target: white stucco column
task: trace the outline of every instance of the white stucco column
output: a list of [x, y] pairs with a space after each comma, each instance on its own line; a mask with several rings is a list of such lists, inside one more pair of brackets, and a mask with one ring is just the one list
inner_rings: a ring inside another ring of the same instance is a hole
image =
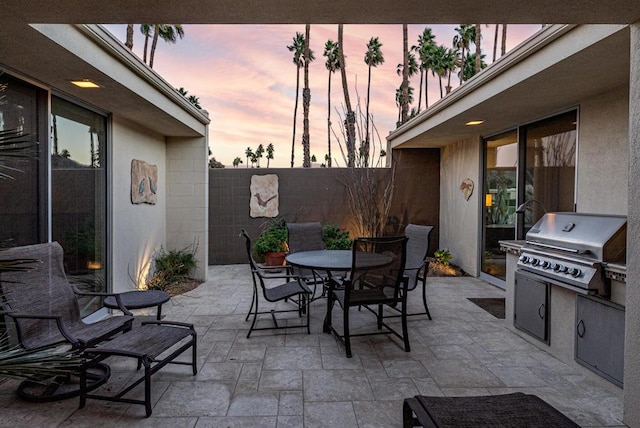
[[629, 145], [630, 151], [629, 174], [627, 251], [626, 315], [624, 390], [624, 422], [631, 427], [640, 427], [640, 274], [640, 21], [630, 25], [630, 74], [629, 115]]

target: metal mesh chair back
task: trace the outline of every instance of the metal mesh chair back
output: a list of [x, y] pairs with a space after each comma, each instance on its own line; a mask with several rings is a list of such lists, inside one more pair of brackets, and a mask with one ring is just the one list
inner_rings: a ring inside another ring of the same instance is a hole
[[[287, 223], [289, 253], [294, 253], [302, 251], [324, 250], [325, 246], [322, 237], [322, 225], [318, 222], [309, 222], [305, 223]], [[294, 273], [302, 277], [313, 277], [313, 272], [308, 269], [293, 268]]]
[[423, 264], [427, 256], [429, 248], [429, 236], [434, 226], [429, 226], [410, 224], [405, 229], [405, 235], [408, 239], [407, 246], [407, 255], [406, 268], [417, 268]]
[[345, 294], [347, 306], [356, 302], [369, 303], [375, 303], [388, 299], [399, 300], [401, 283], [406, 260], [406, 253], [407, 237], [378, 237], [376, 238], [356, 238], [353, 245], [352, 268], [350, 275], [350, 286], [346, 287]]
[[289, 252], [292, 253], [303, 251], [322, 250], [326, 248], [322, 239], [322, 225], [318, 222], [309, 222], [307, 223], [287, 223]]
[[[60, 316], [64, 325], [72, 329], [82, 323], [78, 302], [72, 288], [65, 275], [63, 264], [63, 248], [56, 242], [49, 243], [25, 246], [7, 249], [0, 252], [0, 260], [25, 259], [35, 259], [32, 263], [26, 264], [30, 269], [25, 271], [3, 272], [0, 277], [2, 292], [8, 310], [15, 313]], [[55, 321], [38, 319], [16, 319], [16, 325], [20, 336], [20, 340], [24, 347], [33, 348], [64, 341], [64, 337], [60, 333]]]

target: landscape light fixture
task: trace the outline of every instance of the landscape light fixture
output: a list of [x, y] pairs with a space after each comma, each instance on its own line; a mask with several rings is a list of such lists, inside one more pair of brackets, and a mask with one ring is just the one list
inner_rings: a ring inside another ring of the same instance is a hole
[[99, 88], [100, 86], [94, 82], [89, 79], [83, 79], [81, 80], [71, 81], [71, 83], [81, 88]]

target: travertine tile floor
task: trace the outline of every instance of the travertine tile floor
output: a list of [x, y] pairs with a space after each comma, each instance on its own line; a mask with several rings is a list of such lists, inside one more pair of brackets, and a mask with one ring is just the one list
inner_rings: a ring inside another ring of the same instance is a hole
[[[151, 418], [145, 418], [143, 406], [89, 400], [85, 409], [78, 409], [78, 398], [51, 403], [28, 403], [15, 396], [16, 381], [5, 381], [0, 384], [0, 427], [104, 426], [197, 427], [400, 427], [402, 423], [402, 399], [416, 394], [449, 396], [498, 394], [519, 391], [536, 394], [583, 426], [622, 426], [622, 391], [581, 368], [563, 363], [524, 340], [504, 327], [504, 323], [468, 301], [467, 297], [503, 297], [503, 291], [476, 278], [429, 278], [428, 288], [432, 322], [422, 316], [409, 318], [411, 353], [405, 353], [399, 341], [391, 336], [372, 336], [354, 339], [354, 357], [348, 360], [341, 345], [330, 335], [321, 332], [326, 303], [322, 298], [312, 304], [312, 332], [309, 336], [301, 329], [257, 332], [248, 340], [246, 335], [249, 325], [244, 319], [251, 300], [251, 283], [247, 265], [210, 266], [209, 281], [190, 293], [176, 297], [162, 307], [167, 319], [194, 323], [198, 332], [198, 375], [193, 377], [188, 366], [167, 366], [154, 376], [152, 384], [154, 406]], [[109, 359], [113, 374], [104, 388], [116, 390], [135, 374], [135, 363], [127, 360]], [[371, 313], [354, 313], [359, 329], [375, 325]], [[420, 292], [410, 293], [411, 309], [420, 309]], [[142, 390], [137, 388], [137, 395], [142, 398]], [[288, 322], [300, 322], [296, 317]]]

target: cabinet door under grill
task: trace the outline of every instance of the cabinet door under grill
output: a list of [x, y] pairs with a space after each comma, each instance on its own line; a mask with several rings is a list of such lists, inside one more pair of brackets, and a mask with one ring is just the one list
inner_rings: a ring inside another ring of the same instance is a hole
[[600, 299], [583, 296], [577, 296], [576, 307], [576, 340], [575, 357], [576, 361], [620, 387], [623, 385], [624, 355], [625, 313], [622, 306]]
[[549, 340], [549, 292], [550, 284], [539, 280], [531, 275], [526, 273], [517, 271], [515, 275], [514, 323], [515, 327], [548, 344]]

